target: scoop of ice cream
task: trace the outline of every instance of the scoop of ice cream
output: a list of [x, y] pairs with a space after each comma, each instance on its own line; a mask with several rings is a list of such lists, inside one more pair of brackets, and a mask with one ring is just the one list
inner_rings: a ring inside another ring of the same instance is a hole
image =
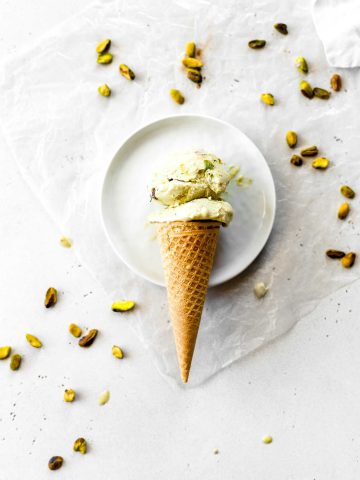
[[220, 199], [221, 194], [225, 191], [227, 186], [233, 175], [230, 169], [227, 168], [219, 158], [212, 154], [201, 151], [190, 151], [175, 155], [168, 164], [159, 172], [154, 175], [150, 189], [152, 197], [158, 200], [165, 205], [173, 206], [180, 205], [195, 199], [203, 198]]
[[160, 222], [184, 221], [201, 220], [208, 220], [219, 221], [224, 225], [228, 225], [232, 219], [233, 215], [233, 209], [229, 203], [221, 200], [215, 200], [204, 198], [199, 199], [195, 199], [186, 203], [176, 206], [169, 206], [156, 211], [149, 215], [149, 220], [151, 223]]

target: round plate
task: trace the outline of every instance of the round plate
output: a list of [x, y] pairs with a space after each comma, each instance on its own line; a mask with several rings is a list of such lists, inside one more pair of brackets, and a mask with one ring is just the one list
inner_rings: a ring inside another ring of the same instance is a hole
[[176, 115], [156, 121], [138, 130], [125, 141], [112, 160], [105, 176], [102, 193], [102, 217], [105, 230], [112, 247], [125, 264], [139, 275], [156, 284], [164, 286], [164, 278], [161, 262], [159, 247], [156, 241], [155, 226], [147, 224], [147, 217], [152, 210], [162, 208], [158, 202], [150, 202], [149, 187], [153, 172], [159, 169], [172, 153], [192, 149], [201, 149], [215, 154], [229, 165], [238, 165], [244, 180], [242, 186], [232, 181], [224, 198], [234, 207], [234, 219], [228, 227], [220, 229], [220, 235], [216, 257], [209, 284], [215, 286], [232, 278], [243, 271], [259, 254], [266, 242], [272, 229], [275, 213], [275, 188], [270, 170], [262, 154], [247, 136], [235, 127], [223, 121], [211, 117], [196, 115]]

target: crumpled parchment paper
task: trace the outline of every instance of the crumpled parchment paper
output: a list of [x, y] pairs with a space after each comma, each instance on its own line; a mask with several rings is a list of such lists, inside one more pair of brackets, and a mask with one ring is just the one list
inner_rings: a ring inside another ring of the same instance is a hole
[[314, 0], [313, 17], [318, 34], [323, 43], [327, 59], [330, 65], [342, 68], [360, 67], [360, 2], [357, 0]]
[[[306, 57], [310, 68], [308, 79], [313, 86], [328, 87], [332, 70], [328, 66], [311, 18], [311, 2], [293, 2], [273, 0], [188, 1], [134, 0], [130, 2], [113, 1], [97, 3], [51, 32], [34, 47], [6, 63], [0, 91], [0, 116], [3, 130], [22, 174], [66, 235], [74, 239], [74, 248], [109, 294], [109, 299], [130, 298], [138, 301], [138, 307], [128, 317], [152, 355], [160, 372], [169, 379], [179, 379], [174, 343], [167, 311], [165, 289], [151, 284], [133, 274], [116, 256], [107, 242], [100, 220], [100, 188], [105, 170], [122, 141], [131, 131], [154, 119], [174, 113], [202, 113], [225, 119], [238, 127], [254, 141], [267, 159], [276, 183], [277, 211], [274, 229], [264, 251], [248, 270], [232, 281], [209, 290], [193, 362], [190, 383], [196, 385], [224, 367], [285, 332], [314, 308], [321, 299], [358, 277], [358, 265], [347, 271], [336, 261], [327, 260], [324, 253], [327, 247], [358, 251], [359, 231], [355, 220], [359, 207], [358, 197], [351, 201], [352, 211], [347, 221], [338, 221], [336, 212], [343, 199], [339, 192], [340, 184], [348, 184], [356, 190], [359, 183], [359, 71], [343, 72], [344, 89], [327, 101], [306, 99], [299, 92], [300, 75], [293, 63], [297, 54]], [[301, 169], [290, 166], [289, 159], [294, 152], [287, 147], [284, 137], [289, 128], [299, 133], [299, 148], [315, 144], [332, 161], [328, 171], [312, 170], [309, 159]], [[203, 50], [205, 82], [200, 90], [186, 79], [181, 67], [184, 44], [194, 39]], [[113, 40], [114, 64], [102, 67], [96, 63], [95, 45], [106, 36]], [[127, 63], [137, 74], [135, 82], [128, 82], [118, 74], [117, 65]], [[187, 101], [181, 108], [169, 99], [169, 89], [175, 87], [183, 91]], [[267, 296], [260, 300], [254, 298], [253, 287], [260, 280], [271, 286]], [[253, 38], [265, 38], [268, 43], [263, 50], [251, 51], [246, 44]], [[272, 108], [261, 104], [259, 94], [273, 92], [277, 104]], [[114, 89], [111, 98], [102, 98], [96, 88], [106, 82]], [[289, 35], [281, 36], [272, 25], [282, 21], [288, 24]]]

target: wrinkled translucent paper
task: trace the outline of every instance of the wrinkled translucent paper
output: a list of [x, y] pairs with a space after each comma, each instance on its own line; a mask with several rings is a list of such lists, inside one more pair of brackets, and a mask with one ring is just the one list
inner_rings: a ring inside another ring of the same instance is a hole
[[313, 10], [313, 15], [318, 34], [323, 43], [327, 59], [330, 65], [343, 68], [356, 67], [360, 67], [360, 2], [357, 0], [315, 0]]
[[[34, 48], [6, 63], [0, 94], [0, 112], [2, 127], [21, 172], [65, 234], [74, 239], [74, 248], [108, 293], [111, 300], [130, 297], [138, 302], [138, 307], [129, 316], [144, 344], [151, 352], [159, 371], [169, 379], [179, 379], [174, 343], [167, 310], [165, 289], [151, 284], [131, 272], [117, 257], [107, 242], [100, 220], [100, 190], [105, 170], [122, 141], [130, 132], [152, 120], [170, 114], [191, 112], [211, 115], [229, 121], [245, 132], [262, 151], [271, 168], [277, 190], [277, 212], [273, 232], [263, 252], [246, 272], [226, 284], [210, 289], [205, 306], [191, 373], [191, 384], [198, 384], [224, 367], [285, 332], [314, 308], [321, 299], [358, 277], [358, 266], [346, 271], [338, 262], [327, 260], [323, 252], [330, 247], [358, 251], [359, 231], [355, 219], [360, 206], [357, 197], [351, 202], [353, 210], [348, 221], [337, 221], [336, 212], [343, 199], [339, 192], [340, 185], [346, 183], [357, 189], [359, 184], [359, 71], [347, 71], [343, 74], [344, 90], [333, 95], [328, 102], [317, 99], [310, 101], [299, 93], [299, 73], [294, 66], [294, 57], [304, 55], [310, 64], [309, 82], [327, 89], [332, 71], [328, 66], [311, 18], [311, 2], [293, 2], [273, 0], [187, 1], [134, 0], [96, 4], [50, 33]], [[308, 160], [302, 168], [291, 167], [289, 160], [292, 152], [283, 140], [288, 129], [298, 131], [300, 147], [316, 144], [332, 162], [326, 173], [312, 169]], [[180, 65], [185, 43], [194, 39], [203, 50], [205, 82], [200, 90], [186, 79]], [[106, 36], [113, 40], [114, 63], [108, 67], [96, 64], [95, 45]], [[116, 71], [119, 63], [128, 63], [137, 75], [135, 82], [128, 82]], [[168, 92], [173, 86], [183, 91], [187, 102], [181, 107], [172, 102]], [[254, 296], [253, 287], [260, 280], [271, 286], [267, 296], [260, 301]], [[252, 38], [265, 38], [268, 42], [264, 50], [250, 50], [246, 44]], [[273, 92], [277, 104], [272, 108], [261, 104], [259, 94]], [[97, 94], [97, 86], [106, 82], [113, 88], [113, 95], [106, 99]], [[277, 21], [287, 21], [290, 35], [282, 37], [272, 26]]]

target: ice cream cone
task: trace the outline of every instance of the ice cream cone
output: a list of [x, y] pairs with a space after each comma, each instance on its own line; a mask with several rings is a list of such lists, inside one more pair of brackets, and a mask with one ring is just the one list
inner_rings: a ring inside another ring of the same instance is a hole
[[166, 282], [169, 310], [173, 328], [181, 377], [185, 384], [188, 380], [189, 374], [203, 308], [208, 287], [208, 283], [214, 260], [219, 230], [221, 223], [216, 221], [175, 221], [158, 223], [158, 236]]

